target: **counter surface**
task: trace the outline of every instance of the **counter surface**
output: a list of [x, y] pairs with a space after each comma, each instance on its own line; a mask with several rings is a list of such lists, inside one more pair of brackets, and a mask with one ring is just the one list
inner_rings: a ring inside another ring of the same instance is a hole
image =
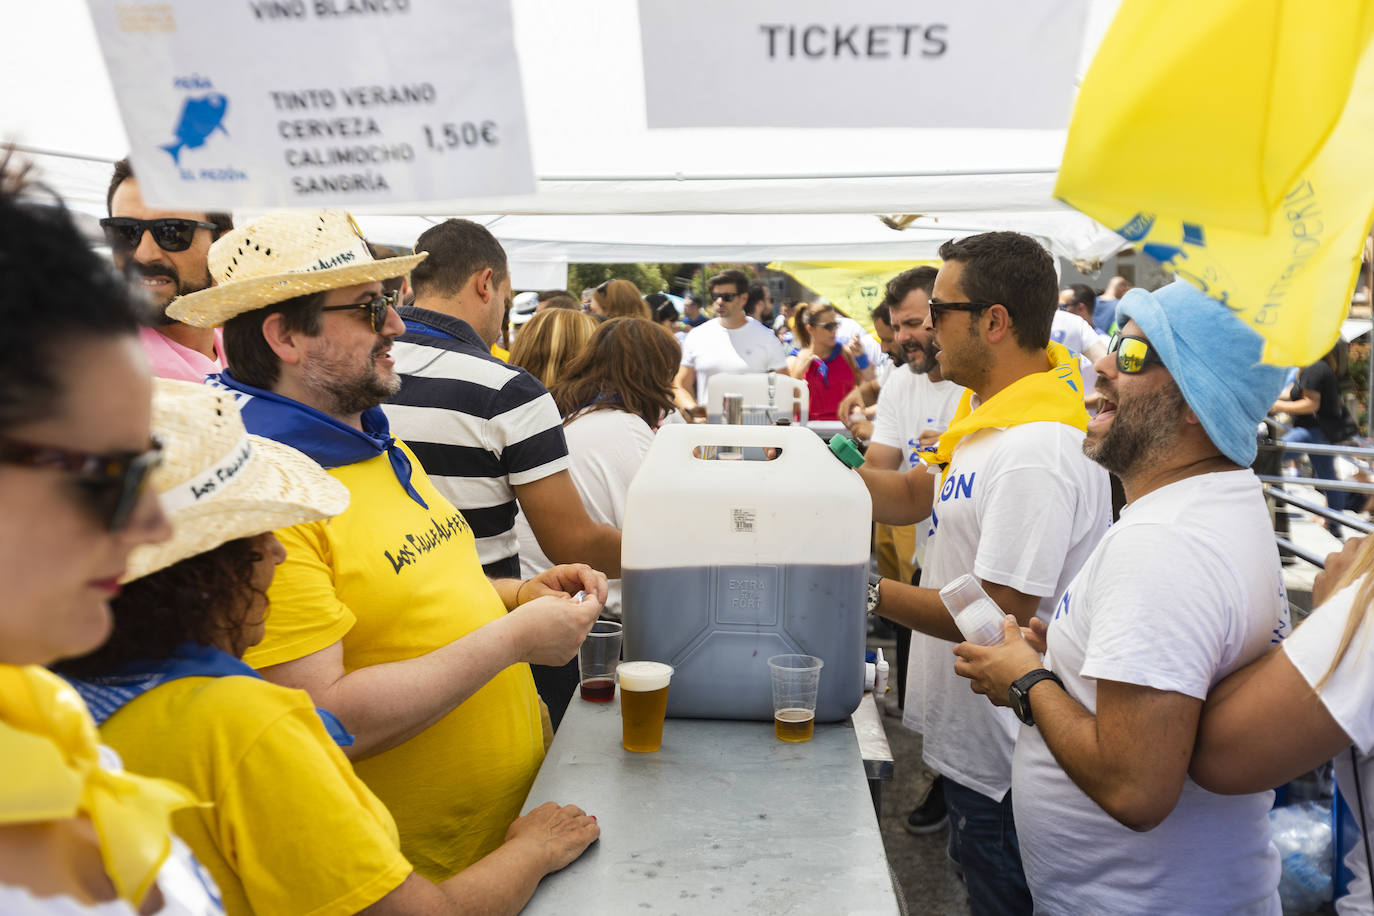
[[525, 911], [529, 914], [637, 913], [894, 914], [897, 908], [854, 727], [848, 722], [816, 726], [813, 741], [792, 745], [775, 739], [771, 723], [681, 719], [668, 719], [660, 752], [635, 754], [622, 748], [619, 703], [588, 703], [574, 695], [554, 742], [522, 810], [526, 812], [547, 801], [576, 804], [597, 817], [603, 835], [573, 865], [544, 879]]

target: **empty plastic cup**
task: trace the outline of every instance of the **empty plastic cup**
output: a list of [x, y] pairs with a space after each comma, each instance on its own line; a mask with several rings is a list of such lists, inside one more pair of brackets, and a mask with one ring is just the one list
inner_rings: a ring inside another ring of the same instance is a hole
[[1004, 638], [1004, 612], [986, 593], [978, 579], [969, 574], [963, 574], [940, 589], [940, 596], [961, 633], [968, 642], [986, 646], [1000, 644]]
[[775, 735], [782, 741], [793, 743], [809, 741], [813, 735], [820, 672], [824, 662], [816, 656], [796, 654], [772, 656], [768, 661], [771, 677], [774, 712]]

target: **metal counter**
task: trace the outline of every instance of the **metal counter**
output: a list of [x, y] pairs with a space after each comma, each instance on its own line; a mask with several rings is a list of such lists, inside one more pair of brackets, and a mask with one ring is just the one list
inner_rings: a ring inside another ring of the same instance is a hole
[[771, 723], [669, 718], [660, 752], [639, 755], [622, 749], [619, 703], [587, 703], [574, 696], [522, 811], [528, 811], [547, 801], [576, 804], [597, 817], [603, 836], [567, 869], [545, 878], [524, 912], [531, 914], [728, 914], [896, 914], [898, 910], [853, 721], [816, 726], [813, 741], [793, 745], [776, 740]]

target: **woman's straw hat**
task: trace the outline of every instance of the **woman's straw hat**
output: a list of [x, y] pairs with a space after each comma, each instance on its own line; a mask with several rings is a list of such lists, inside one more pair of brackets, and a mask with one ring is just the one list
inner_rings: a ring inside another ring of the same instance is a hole
[[191, 382], [156, 379], [153, 407], [153, 429], [163, 442], [162, 463], [150, 477], [172, 526], [173, 534], [166, 542], [141, 546], [132, 552], [123, 582], [132, 581], [233, 540], [339, 514], [349, 505], [349, 491], [304, 453], [272, 440], [247, 433], [231, 392]]
[[169, 317], [195, 327], [218, 327], [239, 314], [307, 294], [404, 276], [428, 253], [375, 260], [355, 221], [345, 211], [287, 211], [269, 214], [226, 233], [209, 248], [208, 267], [216, 285], [175, 299], [166, 310]]

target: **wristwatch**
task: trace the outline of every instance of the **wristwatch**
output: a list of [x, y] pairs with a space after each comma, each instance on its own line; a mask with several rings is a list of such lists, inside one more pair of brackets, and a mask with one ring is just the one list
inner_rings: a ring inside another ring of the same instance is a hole
[[1044, 668], [1039, 668], [1024, 675], [1013, 682], [1010, 686], [1008, 692], [1008, 701], [1011, 708], [1022, 722], [1031, 726], [1035, 724], [1031, 709], [1029, 694], [1030, 689], [1041, 680], [1050, 679], [1064, 689], [1063, 681], [1053, 672]]
[[866, 612], [871, 614], [875, 612], [881, 600], [880, 596], [879, 585], [883, 577], [875, 573], [870, 573], [867, 588]]

